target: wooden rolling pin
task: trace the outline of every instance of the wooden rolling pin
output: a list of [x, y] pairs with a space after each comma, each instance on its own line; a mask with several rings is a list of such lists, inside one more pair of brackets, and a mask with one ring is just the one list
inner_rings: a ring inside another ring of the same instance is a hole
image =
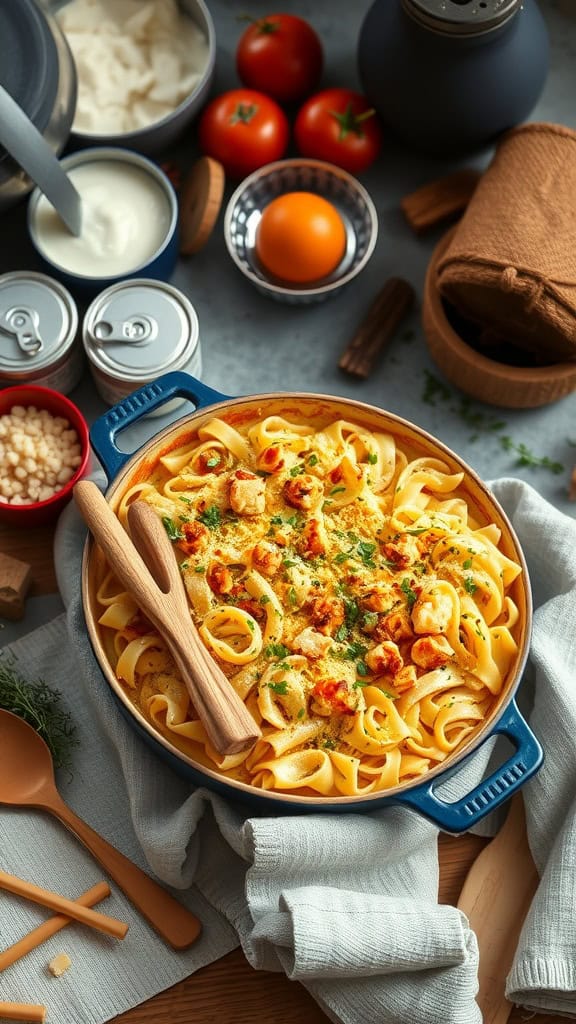
[[117, 577], [127, 589], [163, 638], [177, 666], [212, 745], [223, 755], [236, 753], [251, 747], [261, 737], [260, 729], [222, 671], [204, 646], [190, 615], [186, 593], [172, 545], [157, 514], [147, 503], [138, 500], [129, 508], [129, 523], [134, 543], [122, 526], [98, 487], [92, 481], [81, 481], [74, 487], [74, 496], [83, 517]]

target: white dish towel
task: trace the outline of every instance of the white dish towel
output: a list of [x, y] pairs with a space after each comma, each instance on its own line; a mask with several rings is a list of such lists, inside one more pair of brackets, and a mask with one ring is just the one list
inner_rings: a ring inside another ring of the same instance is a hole
[[[74, 925], [0, 976], [0, 999], [44, 1001], [58, 1024], [99, 1024], [228, 952], [239, 941], [253, 967], [283, 971], [304, 984], [332, 1020], [344, 1024], [482, 1024], [477, 1004], [477, 945], [464, 917], [456, 908], [438, 905], [437, 829], [409, 810], [389, 808], [363, 815], [328, 816], [248, 817], [246, 808], [190, 786], [153, 753], [125, 722], [96, 664], [83, 628], [79, 589], [81, 549], [86, 530], [72, 507], [61, 522], [56, 547], [59, 582], [68, 613], [12, 646], [22, 673], [60, 688], [78, 726], [81, 745], [75, 753], [73, 780], [59, 779], [62, 795], [91, 825], [179, 893], [204, 921], [203, 939], [184, 954], [168, 950], [116, 889], [102, 909], [130, 922], [128, 937], [120, 944]], [[547, 753], [544, 767], [524, 789], [530, 845], [542, 879], [524, 928], [508, 982], [508, 998], [529, 1008], [576, 1016], [576, 792], [576, 523], [547, 504], [529, 485], [507, 478], [491, 485], [519, 535], [529, 566], [535, 601], [534, 635], [526, 685], [536, 687], [531, 722]], [[37, 813], [0, 808], [0, 858], [4, 869], [74, 896], [105, 875], [59, 824]], [[0, 944], [6, 946], [43, 918], [42, 910], [0, 893]], [[45, 973], [48, 959], [63, 948], [71, 954], [74, 966], [57, 982]], [[469, 787], [479, 780], [489, 756], [490, 743], [476, 755], [464, 774]]]

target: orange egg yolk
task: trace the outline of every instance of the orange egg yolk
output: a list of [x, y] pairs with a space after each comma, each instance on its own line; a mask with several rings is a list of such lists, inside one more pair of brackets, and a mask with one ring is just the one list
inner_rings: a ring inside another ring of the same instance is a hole
[[337, 267], [344, 255], [346, 247], [346, 232], [343, 220], [334, 205], [316, 194], [307, 192], [292, 192], [278, 196], [264, 208], [256, 233], [255, 243], [257, 256], [264, 269], [276, 277], [290, 283], [309, 284], [326, 277]]

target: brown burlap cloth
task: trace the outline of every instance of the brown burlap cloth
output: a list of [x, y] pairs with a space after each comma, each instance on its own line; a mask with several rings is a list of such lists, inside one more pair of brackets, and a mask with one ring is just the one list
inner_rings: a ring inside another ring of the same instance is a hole
[[437, 282], [441, 294], [462, 314], [516, 345], [532, 351], [544, 362], [576, 359], [576, 132], [564, 126], [546, 123], [529, 123], [509, 131], [500, 141], [493, 159], [480, 181], [446, 251], [438, 265]]

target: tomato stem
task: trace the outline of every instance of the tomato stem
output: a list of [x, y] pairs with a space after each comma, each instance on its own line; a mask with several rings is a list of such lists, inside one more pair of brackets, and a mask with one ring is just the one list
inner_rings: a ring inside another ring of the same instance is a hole
[[371, 108], [366, 110], [361, 113], [354, 113], [351, 102], [349, 102], [344, 112], [334, 111], [330, 111], [331, 115], [335, 118], [338, 123], [340, 128], [339, 137], [339, 141], [343, 141], [351, 131], [360, 137], [364, 137], [364, 132], [362, 128], [362, 123], [371, 117], [375, 115], [375, 109]]
[[272, 34], [279, 30], [280, 26], [279, 22], [270, 20], [269, 18], [255, 18], [249, 15], [245, 14], [236, 16], [238, 21], [247, 21], [255, 27], [262, 34]]
[[236, 124], [240, 122], [247, 124], [248, 125], [258, 111], [258, 106], [255, 104], [249, 104], [239, 103], [230, 119], [230, 124]]

